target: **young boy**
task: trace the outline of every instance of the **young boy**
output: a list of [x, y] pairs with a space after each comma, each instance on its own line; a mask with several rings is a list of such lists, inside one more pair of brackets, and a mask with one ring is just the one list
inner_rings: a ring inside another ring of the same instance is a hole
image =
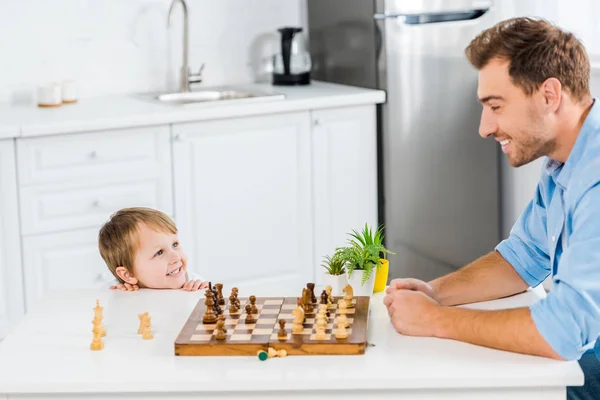
[[99, 231], [98, 243], [101, 256], [118, 282], [109, 288], [127, 291], [134, 291], [140, 288], [163, 289], [183, 289], [187, 291], [194, 291], [208, 287], [208, 282], [204, 281], [198, 277], [188, 275], [187, 266], [187, 255], [179, 244], [176, 225], [166, 214], [154, 209], [139, 207], [122, 209], [113, 214], [110, 219]]

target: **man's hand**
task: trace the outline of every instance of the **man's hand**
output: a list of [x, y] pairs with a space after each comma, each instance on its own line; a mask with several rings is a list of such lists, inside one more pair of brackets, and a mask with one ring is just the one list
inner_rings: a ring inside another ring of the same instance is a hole
[[138, 285], [134, 285], [127, 283], [119, 283], [118, 285], [114, 285], [110, 286], [111, 291], [112, 290], [131, 291], [135, 291], [139, 290], [139, 289]]
[[434, 289], [426, 282], [417, 279], [409, 278], [401, 278], [397, 279], [393, 279], [386, 290], [386, 294], [390, 294], [398, 290], [405, 290], [418, 291], [422, 292], [431, 298], [437, 301], [437, 296]]
[[187, 282], [183, 285], [182, 289], [186, 291], [196, 291], [200, 289], [203, 289], [208, 288], [208, 281], [204, 282], [200, 280], [191, 280]]
[[391, 291], [384, 299], [384, 303], [387, 308], [390, 319], [396, 331], [402, 334], [413, 336], [436, 336], [437, 332], [436, 315], [441, 306], [434, 300], [421, 291], [411, 290], [400, 290], [396, 289]]

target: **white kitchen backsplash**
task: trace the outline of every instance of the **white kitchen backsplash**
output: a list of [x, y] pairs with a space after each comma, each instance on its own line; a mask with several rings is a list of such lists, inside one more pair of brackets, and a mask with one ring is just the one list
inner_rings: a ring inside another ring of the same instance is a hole
[[[171, 28], [167, 29], [167, 15], [171, 0], [0, 0], [0, 103], [35, 102], [36, 86], [71, 79], [76, 81], [79, 97], [87, 97], [115, 93], [141, 92], [176, 88], [182, 56], [182, 8], [177, 4]], [[277, 27], [288, 25], [303, 26], [303, 0], [187, 0], [189, 11], [189, 66], [196, 70], [204, 63], [204, 85], [252, 82], [254, 78], [252, 63], [255, 55], [267, 52], [270, 41], [265, 39], [276, 34]]]

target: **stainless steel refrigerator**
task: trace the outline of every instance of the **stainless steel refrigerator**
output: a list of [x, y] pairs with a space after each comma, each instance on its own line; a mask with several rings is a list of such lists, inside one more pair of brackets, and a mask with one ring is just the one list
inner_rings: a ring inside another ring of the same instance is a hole
[[467, 0], [307, 0], [307, 20], [314, 79], [386, 90], [387, 100], [378, 112], [379, 219], [386, 227], [386, 246], [397, 255], [390, 257], [390, 278], [408, 276], [429, 280], [455, 270], [493, 249], [500, 239], [499, 169], [499, 152], [494, 140], [483, 140], [478, 133], [481, 108], [477, 100], [477, 73], [469, 64], [464, 54], [465, 47], [478, 33], [496, 22], [492, 1]]

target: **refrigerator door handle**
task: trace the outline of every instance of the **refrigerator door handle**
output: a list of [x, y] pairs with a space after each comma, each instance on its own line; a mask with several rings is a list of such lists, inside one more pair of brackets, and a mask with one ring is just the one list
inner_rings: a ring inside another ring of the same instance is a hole
[[422, 13], [414, 14], [392, 13], [378, 13], [374, 14], [374, 20], [397, 19], [405, 24], [412, 25], [419, 25], [432, 23], [449, 22], [473, 20], [479, 18], [489, 11], [489, 8], [482, 8], [480, 9], [476, 9], [461, 11], [438, 13]]

